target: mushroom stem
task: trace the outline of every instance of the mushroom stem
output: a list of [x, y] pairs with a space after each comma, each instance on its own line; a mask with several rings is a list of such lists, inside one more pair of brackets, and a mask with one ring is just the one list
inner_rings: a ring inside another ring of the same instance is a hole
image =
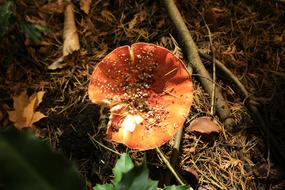
[[171, 165], [170, 163], [162, 152], [159, 147], [156, 147], [156, 150], [164, 162], [175, 177], [177, 180], [181, 185], [186, 185], [184, 184], [186, 183], [182, 182], [186, 180], [182, 180]]
[[[168, 13], [173, 23], [176, 28], [182, 39], [181, 42], [182, 42], [187, 54], [187, 58], [197, 73], [204, 77], [200, 77], [200, 80], [203, 87], [208, 94], [212, 94], [212, 82], [209, 81], [208, 78], [211, 78], [210, 75], [204, 66], [199, 56], [198, 49], [179, 11], [176, 5], [173, 0], [164, 0], [164, 3]], [[216, 104], [215, 103], [216, 110], [222, 121], [224, 121], [224, 124], [227, 129], [231, 130], [234, 124], [234, 120], [230, 117], [231, 113], [229, 108], [220, 91], [217, 87], [215, 90]], [[191, 71], [191, 68], [188, 69]]]

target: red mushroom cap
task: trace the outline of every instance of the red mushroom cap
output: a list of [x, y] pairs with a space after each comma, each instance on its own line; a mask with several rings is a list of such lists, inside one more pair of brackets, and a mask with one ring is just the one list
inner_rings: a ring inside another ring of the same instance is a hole
[[131, 148], [143, 150], [155, 148], [169, 141], [172, 137], [183, 125], [188, 114], [192, 102], [193, 94], [193, 87], [191, 78], [183, 62], [176, 57], [168, 50], [153, 44], [143, 43], [136, 43], [131, 46], [123, 46], [115, 49], [109, 54], [96, 66], [91, 78], [88, 90], [89, 96], [92, 102], [99, 104], [107, 105], [110, 109], [111, 113], [110, 120], [108, 124], [107, 135], [111, 140], [122, 143]]

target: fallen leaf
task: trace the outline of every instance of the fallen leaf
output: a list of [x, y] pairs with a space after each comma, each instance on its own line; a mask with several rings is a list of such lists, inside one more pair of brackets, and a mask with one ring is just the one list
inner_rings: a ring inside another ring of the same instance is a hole
[[232, 56], [230, 57], [234, 57], [234, 56], [237, 52], [236, 46], [235, 45], [231, 45], [229, 46], [228, 46], [227, 50], [223, 52], [223, 54], [228, 55]]
[[242, 164], [242, 161], [238, 159], [237, 159], [232, 158], [228, 160], [226, 159], [224, 160], [220, 167], [226, 170], [231, 167], [235, 167]]
[[281, 44], [285, 41], [284, 40], [282, 35], [278, 36], [280, 35], [275, 35], [273, 39], [273, 42], [277, 45], [283, 45]]
[[128, 24], [129, 29], [133, 29], [136, 25], [141, 23], [146, 19], [147, 13], [145, 10], [141, 10], [141, 11], [137, 13], [134, 17]]
[[50, 65], [48, 67], [49, 70], [54, 70], [63, 68], [63, 67], [67, 65], [65, 63], [61, 63], [64, 61], [64, 57], [66, 56], [61, 56], [61, 57], [57, 59]]
[[105, 9], [101, 11], [101, 16], [107, 21], [111, 22], [112, 23], [116, 22], [116, 17], [109, 11]]
[[194, 176], [192, 177], [195, 177], [197, 181], [199, 178], [199, 177], [198, 173], [195, 168], [189, 167], [184, 170], [188, 172], [192, 175]]
[[89, 14], [90, 8], [90, 6], [92, 2], [92, 0], [81, 0], [80, 2], [80, 6], [81, 10], [82, 10], [87, 14]]
[[63, 56], [67, 56], [68, 55], [74, 51], [79, 50], [80, 46], [79, 41], [79, 37], [78, 35], [76, 26], [75, 21], [73, 9], [73, 5], [71, 3], [66, 6], [65, 13], [64, 27], [63, 36], [64, 41], [63, 46]]
[[224, 10], [217, 8], [213, 7], [215, 8], [210, 8], [205, 10], [204, 13], [204, 18], [207, 24], [213, 27], [214, 25], [214, 27], [219, 23], [221, 18], [224, 13]]
[[194, 167], [186, 167], [188, 168], [184, 168], [182, 171], [182, 173], [181, 173], [185, 180], [190, 183], [193, 189], [197, 189], [198, 185], [199, 177], [199, 175], [197, 171]]
[[190, 124], [187, 130], [193, 132], [198, 132], [203, 134], [218, 133], [220, 131], [220, 127], [213, 121], [212, 121], [211, 117], [205, 116], [204, 117], [200, 117], [193, 120]]
[[14, 103], [14, 111], [10, 111], [8, 112], [9, 116], [9, 120], [13, 122], [16, 128], [20, 129], [28, 127], [33, 127], [33, 124], [46, 116], [40, 112], [36, 111], [35, 110], [42, 101], [42, 99], [45, 93], [45, 91], [41, 91], [34, 94], [29, 97], [28, 96], [24, 90], [19, 96], [15, 96], [13, 97]]
[[64, 12], [64, 8], [66, 4], [64, 0], [64, 2], [61, 0], [56, 1], [58, 2], [51, 2], [46, 4], [41, 7], [40, 6], [40, 11], [45, 13], [50, 14], [59, 13], [59, 14]]

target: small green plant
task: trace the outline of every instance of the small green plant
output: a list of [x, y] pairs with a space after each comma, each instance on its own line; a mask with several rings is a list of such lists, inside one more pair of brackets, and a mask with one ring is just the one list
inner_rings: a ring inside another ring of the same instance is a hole
[[[134, 165], [131, 159], [128, 154], [124, 153], [117, 162], [114, 168], [113, 169], [113, 173], [114, 177], [111, 184], [98, 184], [92, 189], [95, 190], [157, 190], [158, 188], [158, 182], [154, 181], [149, 178], [149, 171], [147, 167], [145, 162], [138, 166], [134, 166]], [[185, 185], [181, 185], [179, 186], [171, 185], [173, 186], [168, 186], [163, 189], [166, 190], [186, 190], [190, 189], [190, 187]]]
[[[45, 26], [44, 26], [37, 24], [32, 23], [18, 19], [13, 13], [12, 8], [15, 4], [14, 1], [8, 0], [4, 2], [6, 3], [1, 4], [0, 7], [0, 40], [4, 37], [6, 33], [9, 33], [9, 28], [13, 28], [15, 26], [20, 34], [24, 35], [25, 37], [30, 39], [34, 41], [39, 41], [42, 37], [42, 33], [45, 32], [49, 32], [49, 29]], [[17, 34], [12, 34], [15, 35]]]
[[6, 2], [2, 5], [0, 5], [0, 36], [1, 38], [8, 29], [10, 22], [10, 17], [12, 13], [11, 9], [12, 3], [11, 1], [8, 1]]
[[[47, 144], [37, 138], [31, 133], [17, 130], [11, 127], [4, 129], [0, 127], [0, 189], [19, 190], [17, 189], [26, 190], [36, 189], [47, 190], [82, 190], [86, 189], [86, 186], [74, 164], [64, 158], [65, 157], [61, 154], [53, 152]], [[134, 165], [129, 155], [124, 153], [118, 160], [113, 170], [113, 181], [109, 184], [97, 184], [92, 190], [158, 190], [158, 182], [154, 181], [149, 178], [149, 171], [145, 162], [138, 166]], [[183, 185], [177, 186], [173, 185], [162, 188], [165, 190], [190, 190], [190, 186]]]
[[53, 152], [47, 144], [35, 137], [32, 133], [19, 131], [14, 128], [10, 128], [4, 129], [0, 127], [0, 189], [7, 190], [48, 190], [82, 190], [86, 189], [86, 186], [74, 164], [67, 160], [66, 160], [64, 156], [58, 153]]

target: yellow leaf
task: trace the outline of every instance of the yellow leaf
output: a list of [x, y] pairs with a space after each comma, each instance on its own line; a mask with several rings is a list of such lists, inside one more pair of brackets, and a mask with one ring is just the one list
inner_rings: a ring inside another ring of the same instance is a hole
[[64, 27], [63, 36], [64, 41], [63, 46], [63, 56], [67, 56], [68, 55], [74, 51], [79, 50], [80, 46], [79, 41], [79, 39], [75, 22], [74, 14], [73, 10], [73, 6], [71, 3], [66, 6], [65, 13]]
[[14, 109], [16, 110], [8, 112], [10, 121], [14, 122], [15, 127], [19, 129], [25, 128], [28, 127], [33, 127], [33, 124], [41, 119], [46, 116], [40, 112], [35, 112], [35, 110], [42, 101], [42, 99], [45, 93], [44, 91], [39, 91], [41, 92], [36, 93], [29, 97], [27, 96], [26, 92], [23, 92], [18, 96], [13, 97], [14, 103]]
[[81, 10], [82, 10], [87, 14], [89, 14], [90, 8], [90, 6], [92, 2], [92, 0], [81, 0], [80, 2], [80, 6]]

